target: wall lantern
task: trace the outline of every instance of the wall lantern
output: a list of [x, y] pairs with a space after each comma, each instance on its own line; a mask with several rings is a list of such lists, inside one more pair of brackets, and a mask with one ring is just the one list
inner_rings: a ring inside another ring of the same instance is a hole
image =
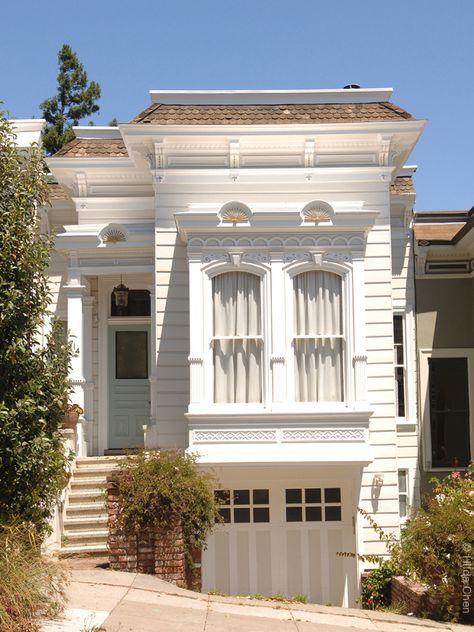
[[118, 286], [114, 287], [113, 291], [115, 303], [118, 308], [123, 307], [128, 307], [129, 292], [130, 292], [129, 288], [124, 285], [122, 281], [122, 275], [121, 277], [121, 281]]

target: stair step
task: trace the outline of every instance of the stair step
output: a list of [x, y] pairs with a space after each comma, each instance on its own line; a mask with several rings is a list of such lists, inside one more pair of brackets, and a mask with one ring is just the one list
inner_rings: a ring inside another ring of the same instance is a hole
[[65, 548], [82, 545], [101, 545], [106, 547], [108, 534], [108, 530], [98, 529], [97, 530], [87, 531], [69, 531], [64, 534], [62, 547]]
[[66, 547], [62, 546], [58, 553], [60, 557], [79, 556], [108, 556], [109, 551], [107, 547], [101, 544], [97, 545], [81, 545]]
[[85, 480], [88, 478], [99, 478], [104, 480], [116, 469], [111, 467], [85, 467], [78, 469], [74, 469], [73, 474], [73, 478], [76, 480]]
[[105, 499], [103, 493], [99, 490], [90, 490], [92, 491], [82, 490], [84, 491], [73, 492], [69, 492], [68, 497], [68, 505], [70, 506], [76, 504], [85, 504], [96, 503], [97, 505], [101, 505], [105, 507]]
[[91, 504], [83, 504], [71, 505], [66, 508], [66, 520], [82, 517], [85, 519], [89, 517], [103, 517], [107, 518], [107, 511], [105, 505], [101, 505], [100, 503], [95, 503]]
[[108, 515], [102, 514], [104, 515], [69, 518], [64, 519], [63, 527], [65, 532], [74, 531], [81, 531], [79, 530], [90, 531], [96, 529], [107, 529], [108, 521]]
[[78, 479], [75, 476], [71, 481], [71, 489], [81, 489], [85, 487], [89, 487], [96, 488], [101, 490], [106, 487], [107, 483], [105, 479], [94, 477], [90, 477]]

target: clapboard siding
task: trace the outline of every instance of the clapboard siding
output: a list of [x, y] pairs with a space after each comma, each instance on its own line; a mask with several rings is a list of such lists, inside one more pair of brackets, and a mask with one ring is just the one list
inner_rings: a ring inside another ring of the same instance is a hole
[[156, 328], [157, 374], [156, 392], [157, 407], [155, 412], [157, 439], [159, 447], [187, 447], [188, 428], [185, 415], [189, 402], [189, 368], [187, 358], [189, 354], [189, 297], [186, 249], [175, 230], [165, 230], [157, 227], [155, 231], [155, 242], [156, 262], [155, 273], [156, 285], [155, 316]]

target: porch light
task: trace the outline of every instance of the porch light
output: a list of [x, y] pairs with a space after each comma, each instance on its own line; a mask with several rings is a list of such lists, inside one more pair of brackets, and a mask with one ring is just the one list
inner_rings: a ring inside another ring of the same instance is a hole
[[115, 303], [117, 307], [127, 307], [128, 305], [129, 292], [129, 288], [124, 285], [122, 281], [122, 276], [121, 281], [118, 286], [114, 287], [113, 291]]

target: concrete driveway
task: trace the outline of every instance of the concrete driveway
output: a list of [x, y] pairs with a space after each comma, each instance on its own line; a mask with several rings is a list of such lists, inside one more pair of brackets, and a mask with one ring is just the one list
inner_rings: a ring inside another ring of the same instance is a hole
[[68, 588], [68, 605], [63, 619], [52, 622], [45, 622], [42, 628], [43, 632], [97, 632], [101, 630], [108, 632], [326, 632], [347, 632], [352, 629], [361, 632], [376, 630], [387, 632], [428, 632], [438, 630], [465, 631], [473, 629], [468, 626], [449, 625], [392, 614], [314, 605], [294, 604], [238, 598], [204, 595], [177, 588], [152, 576], [112, 571], [97, 567], [83, 569], [76, 562], [71, 570], [71, 581]]

